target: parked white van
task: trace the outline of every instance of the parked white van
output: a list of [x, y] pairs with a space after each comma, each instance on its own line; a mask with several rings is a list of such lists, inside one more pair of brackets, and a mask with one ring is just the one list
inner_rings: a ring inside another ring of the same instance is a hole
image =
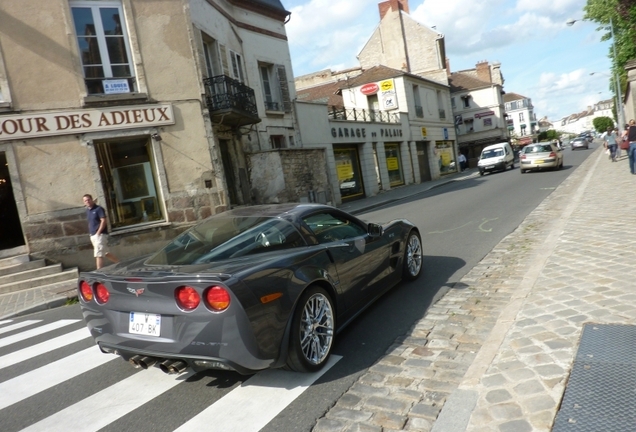
[[512, 170], [514, 167], [514, 155], [510, 144], [506, 142], [486, 146], [482, 151], [478, 164], [479, 173], [483, 176], [484, 172], [499, 171], [505, 171], [509, 166]]

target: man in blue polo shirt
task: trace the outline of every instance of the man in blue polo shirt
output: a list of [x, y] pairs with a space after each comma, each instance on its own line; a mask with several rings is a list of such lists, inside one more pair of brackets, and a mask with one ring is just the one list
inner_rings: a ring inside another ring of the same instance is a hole
[[108, 238], [106, 215], [104, 208], [96, 204], [90, 194], [85, 194], [83, 197], [83, 202], [87, 210], [87, 217], [91, 242], [94, 248], [94, 256], [96, 259], [96, 265], [97, 269], [103, 268], [103, 256], [115, 263], [120, 262], [116, 256], [109, 252], [107, 248]]

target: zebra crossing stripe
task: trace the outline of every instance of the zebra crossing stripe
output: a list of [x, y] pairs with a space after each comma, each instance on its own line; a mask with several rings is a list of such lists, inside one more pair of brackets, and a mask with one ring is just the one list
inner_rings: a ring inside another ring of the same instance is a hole
[[75, 323], [79, 321], [78, 319], [64, 319], [26, 331], [22, 332], [18, 334], [0, 339], [0, 347], [7, 346], [27, 339], [32, 337], [37, 336], [62, 327]]
[[209, 430], [210, 425], [214, 425], [214, 430], [226, 432], [258, 432], [299, 396], [342, 357], [332, 355], [324, 368], [312, 374], [288, 372], [280, 370], [267, 370], [260, 372], [229, 393], [176, 430], [175, 432], [184, 432]]
[[[97, 393], [22, 430], [21, 432], [79, 431], [88, 432], [99, 430], [184, 381], [194, 374], [193, 371], [175, 376], [166, 374], [156, 367], [152, 367], [147, 370], [139, 372], [132, 376]], [[125, 395], [134, 395], [133, 399], [125, 396], [125, 402], [121, 399]]]
[[3, 325], [11, 322], [14, 321], [9, 319], [7, 320], [2, 320], [0, 321], [0, 325]]
[[97, 346], [89, 348], [51, 363], [47, 365], [0, 383], [0, 410], [12, 405], [45, 390], [83, 373], [115, 359], [120, 358], [115, 356], [102, 353]]
[[40, 322], [40, 320], [25, 320], [27, 321], [20, 322], [6, 327], [0, 328], [0, 334], [6, 333], [12, 331], [31, 325]]
[[91, 336], [90, 331], [85, 327], [72, 332], [23, 349], [0, 357], [0, 369], [5, 368], [29, 359], [81, 340]]

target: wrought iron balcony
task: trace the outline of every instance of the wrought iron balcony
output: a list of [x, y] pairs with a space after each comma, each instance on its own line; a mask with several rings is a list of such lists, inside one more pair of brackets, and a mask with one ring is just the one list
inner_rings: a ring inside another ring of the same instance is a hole
[[375, 110], [357, 109], [356, 108], [348, 109], [340, 107], [331, 106], [329, 109], [329, 119], [334, 120], [341, 120], [352, 121], [367, 122], [390, 123], [400, 123], [400, 119], [399, 114], [386, 112], [386, 111]]
[[261, 121], [258, 114], [254, 90], [239, 81], [224, 75], [220, 75], [210, 78], [204, 78], [204, 83], [206, 94], [206, 103], [213, 123], [220, 123], [232, 126], [239, 126], [258, 123]]

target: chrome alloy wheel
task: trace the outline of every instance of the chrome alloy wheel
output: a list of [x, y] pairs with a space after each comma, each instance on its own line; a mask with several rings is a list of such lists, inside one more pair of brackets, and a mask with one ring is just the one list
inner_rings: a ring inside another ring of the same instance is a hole
[[326, 359], [330, 352], [331, 345], [333, 340], [334, 328], [333, 310], [330, 302], [326, 296], [319, 292], [312, 295], [306, 302], [302, 312], [300, 327], [300, 344], [303, 355], [308, 362], [314, 365], [318, 365]]
[[414, 234], [410, 234], [408, 240], [406, 252], [406, 263], [408, 272], [410, 277], [414, 278], [420, 273], [422, 265], [422, 249], [420, 240], [418, 236]]

